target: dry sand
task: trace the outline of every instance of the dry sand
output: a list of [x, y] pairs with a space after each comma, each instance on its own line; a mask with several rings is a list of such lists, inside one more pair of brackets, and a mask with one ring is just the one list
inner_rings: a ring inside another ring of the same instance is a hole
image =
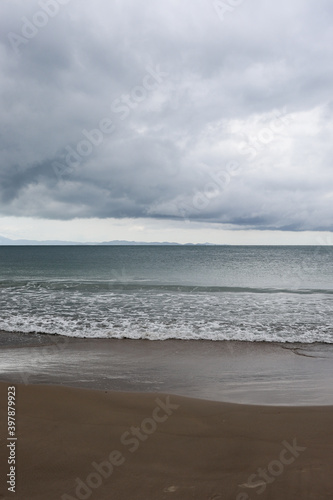
[[[333, 407], [292, 407], [252, 406], [199, 400], [175, 396], [76, 389], [53, 386], [16, 385], [17, 433], [16, 494], [8, 492], [5, 477], [8, 471], [6, 415], [7, 383], [0, 383], [1, 419], [1, 470], [0, 499], [36, 500], [70, 499], [163, 500], [193, 499], [202, 500], [245, 500], [257, 498], [275, 500], [333, 499]], [[102, 469], [96, 470], [103, 461]]]

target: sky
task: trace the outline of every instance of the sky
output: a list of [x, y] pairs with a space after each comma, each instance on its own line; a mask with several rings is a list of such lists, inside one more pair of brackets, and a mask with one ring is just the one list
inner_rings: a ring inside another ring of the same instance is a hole
[[0, 235], [15, 239], [58, 239], [76, 241], [104, 241], [118, 239], [149, 241], [203, 242], [237, 244], [332, 244], [333, 216], [333, 104], [332, 99], [333, 5], [330, 0], [181, 0], [144, 0], [1, 0], [0, 32]]

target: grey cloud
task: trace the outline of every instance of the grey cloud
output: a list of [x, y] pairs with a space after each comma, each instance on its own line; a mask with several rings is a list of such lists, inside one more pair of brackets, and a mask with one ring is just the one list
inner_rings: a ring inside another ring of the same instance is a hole
[[[62, 219], [81, 217], [143, 217], [185, 219], [259, 229], [332, 230], [333, 175], [332, 170], [332, 30], [333, 7], [329, 1], [299, 0], [292, 2], [245, 2], [226, 15], [222, 24], [210, 1], [171, 0], [166, 4], [152, 0], [143, 4], [132, 0], [106, 1], [71, 0], [67, 5], [58, 5], [57, 14], [15, 53], [7, 33], [22, 35], [22, 17], [31, 21], [41, 8], [41, 2], [19, 0], [3, 2], [0, 54], [1, 121], [0, 128], [0, 214]], [[97, 134], [104, 119], [112, 120], [112, 132], [100, 132], [87, 146], [87, 133]], [[276, 123], [276, 112], [288, 118], [288, 124]], [[83, 154], [85, 148], [92, 149], [88, 154]], [[238, 165], [233, 173], [230, 164]], [[69, 151], [75, 152], [68, 162]]]

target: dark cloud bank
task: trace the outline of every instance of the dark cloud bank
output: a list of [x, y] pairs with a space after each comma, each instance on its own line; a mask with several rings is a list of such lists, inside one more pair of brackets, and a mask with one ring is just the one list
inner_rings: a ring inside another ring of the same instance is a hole
[[217, 2], [208, 0], [158, 1], [57, 0], [33, 1], [2, 1], [0, 58], [1, 116], [0, 143], [0, 211], [2, 215], [21, 215], [57, 219], [71, 219], [77, 217], [147, 217], [224, 223], [243, 228], [304, 230], [332, 230], [333, 175], [332, 170], [332, 88], [333, 6], [331, 2], [320, 0]]

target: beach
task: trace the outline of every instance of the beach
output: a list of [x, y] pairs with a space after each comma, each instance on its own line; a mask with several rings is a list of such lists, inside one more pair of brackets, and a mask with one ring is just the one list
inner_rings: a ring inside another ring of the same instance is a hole
[[[262, 344], [252, 346], [244, 343], [117, 341], [73, 339], [57, 346], [49, 337], [30, 337], [27, 345], [12, 337], [11, 345], [5, 342], [5, 333], [1, 350], [1, 470], [6, 471], [8, 451], [6, 444], [6, 402], [8, 386], [16, 385], [16, 492], [9, 492], [3, 474], [1, 480], [0, 499], [17, 498], [21, 500], [70, 499], [207, 499], [211, 500], [228, 499], [245, 500], [258, 497], [264, 499], [331, 499], [333, 488], [331, 473], [333, 462], [333, 402], [325, 388], [325, 382], [331, 386], [329, 363], [322, 355], [330, 351], [324, 346], [293, 346], [289, 349]], [[275, 369], [279, 364], [281, 374], [294, 367], [294, 390]], [[322, 393], [312, 378], [315, 371], [321, 375]], [[306, 369], [314, 384], [309, 387], [304, 375]], [[247, 367], [255, 365], [259, 376], [255, 377]], [[5, 359], [12, 366], [12, 372], [6, 372]], [[211, 368], [203, 371], [202, 357]], [[266, 370], [264, 387], [260, 376]], [[195, 365], [187, 364], [191, 357]], [[108, 371], [104, 359], [109, 359]], [[195, 377], [196, 370], [202, 386]]]
[[[250, 498], [276, 499], [331, 499], [333, 484], [331, 472], [333, 464], [333, 407], [265, 407], [211, 402], [174, 396], [97, 391], [65, 388], [54, 386], [19, 386], [17, 390], [18, 433], [17, 456], [17, 489], [14, 496], [7, 491], [2, 478], [1, 497], [35, 500], [85, 498], [108, 499], [205, 499], [209, 500], [226, 499], [244, 500]], [[1, 400], [6, 397], [7, 385], [1, 383]], [[2, 463], [5, 449], [2, 443]]]

